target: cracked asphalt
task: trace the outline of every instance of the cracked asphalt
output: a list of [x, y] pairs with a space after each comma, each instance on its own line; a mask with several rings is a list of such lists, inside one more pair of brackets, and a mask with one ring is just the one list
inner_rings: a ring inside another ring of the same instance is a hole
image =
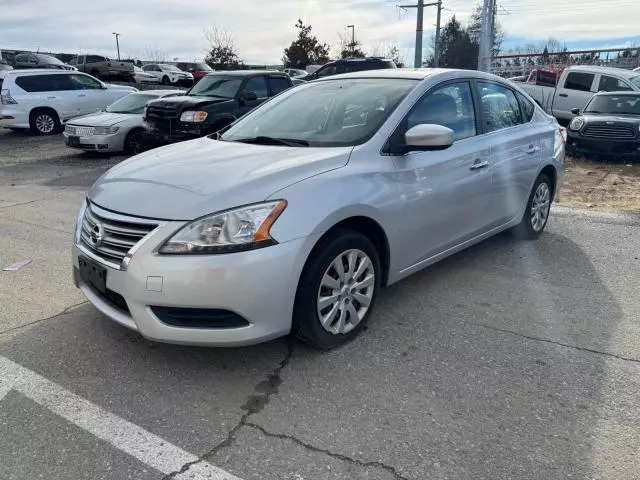
[[243, 480], [282, 480], [555, 479], [634, 480], [640, 476], [640, 218], [635, 215], [620, 216], [587, 214], [557, 208], [546, 232], [537, 242], [521, 243], [501, 234], [383, 291], [368, 329], [353, 343], [332, 352], [318, 352], [287, 338], [257, 346], [233, 349], [193, 348], [152, 343], [104, 318], [74, 289], [70, 276], [69, 244], [79, 204], [93, 180], [124, 157], [92, 157], [66, 150], [59, 137], [39, 138], [0, 130], [0, 267], [26, 258], [32, 262], [17, 272], [0, 272], [0, 355], [72, 393], [194, 455], [173, 471], [160, 471], [50, 411], [19, 390], [3, 392], [0, 378], [0, 476], [1, 480], [64, 479], [157, 479], [185, 478], [205, 461]]

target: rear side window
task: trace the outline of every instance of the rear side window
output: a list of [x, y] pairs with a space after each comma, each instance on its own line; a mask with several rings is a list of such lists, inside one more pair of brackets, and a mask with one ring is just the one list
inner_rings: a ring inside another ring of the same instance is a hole
[[76, 65], [78, 61], [78, 58], [76, 57], [74, 57], [70, 59], [67, 63], [70, 65]]
[[579, 72], [570, 72], [567, 77], [565, 84], [565, 88], [580, 91], [584, 91], [589, 92], [593, 83], [595, 76], [594, 74]]
[[527, 123], [531, 121], [535, 112], [535, 106], [532, 102], [519, 92], [516, 92], [516, 95], [520, 103], [525, 123]]
[[282, 77], [269, 77], [268, 80], [272, 96], [277, 94], [289, 88], [290, 84], [288, 80]]
[[519, 103], [514, 91], [500, 84], [487, 82], [478, 82], [478, 86], [481, 92], [481, 98], [487, 133], [516, 126], [523, 123]]
[[15, 81], [18, 86], [27, 92], [44, 92], [63, 91], [74, 90], [74, 86], [71, 82], [69, 75], [63, 75], [55, 74], [53, 75], [35, 75], [18, 77]]

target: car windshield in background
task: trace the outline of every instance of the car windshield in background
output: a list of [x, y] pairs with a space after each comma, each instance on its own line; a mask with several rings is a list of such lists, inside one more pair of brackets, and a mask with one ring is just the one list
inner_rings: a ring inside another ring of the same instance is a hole
[[342, 79], [313, 83], [295, 88], [275, 98], [242, 119], [221, 136], [221, 140], [258, 143], [263, 139], [265, 143], [275, 144], [275, 140], [282, 140], [280, 144], [295, 144], [319, 147], [353, 146], [363, 143], [372, 137], [405, 96], [417, 85], [417, 81], [405, 79]]
[[64, 62], [54, 57], [46, 55], [37, 55], [38, 60], [40, 63], [44, 63], [58, 65], [64, 65]]
[[225, 98], [234, 98], [242, 82], [242, 78], [219, 76], [213, 76], [209, 75], [200, 80], [187, 94], [191, 96], [211, 96]]
[[627, 114], [640, 115], [640, 93], [636, 95], [624, 95], [616, 96], [606, 95], [594, 96], [585, 109], [585, 113]]
[[640, 74], [639, 76], [635, 76], [629, 79], [633, 84], [639, 88], [640, 88]]
[[124, 114], [142, 114], [144, 110], [146, 103], [152, 100], [159, 98], [157, 95], [147, 94], [139, 94], [135, 93], [126, 96], [118, 100], [106, 108], [106, 112]]
[[213, 70], [208, 64], [204, 63], [197, 63], [193, 66], [195, 70], [202, 71], [213, 71]]

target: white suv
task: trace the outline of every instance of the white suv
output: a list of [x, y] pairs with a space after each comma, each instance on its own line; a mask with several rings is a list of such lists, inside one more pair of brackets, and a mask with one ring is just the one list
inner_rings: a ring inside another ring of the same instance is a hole
[[71, 118], [101, 110], [121, 97], [138, 90], [132, 87], [106, 84], [89, 75], [75, 71], [38, 69], [18, 70], [2, 72], [0, 79], [0, 127], [15, 129], [29, 128], [36, 134], [47, 135], [59, 132], [63, 123]]
[[192, 86], [194, 78], [191, 73], [182, 71], [174, 65], [166, 64], [146, 64], [148, 65], [143, 65], [142, 70], [147, 73], [152, 75], [160, 81], [164, 85], [168, 85], [170, 84], [177, 85]]

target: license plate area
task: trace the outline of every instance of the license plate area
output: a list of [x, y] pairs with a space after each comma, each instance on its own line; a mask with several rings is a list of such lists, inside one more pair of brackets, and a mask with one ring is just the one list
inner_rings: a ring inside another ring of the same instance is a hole
[[79, 266], [79, 273], [80, 279], [94, 288], [101, 293], [105, 294], [106, 290], [107, 269], [101, 266], [95, 262], [83, 256], [79, 256], [78, 260]]

